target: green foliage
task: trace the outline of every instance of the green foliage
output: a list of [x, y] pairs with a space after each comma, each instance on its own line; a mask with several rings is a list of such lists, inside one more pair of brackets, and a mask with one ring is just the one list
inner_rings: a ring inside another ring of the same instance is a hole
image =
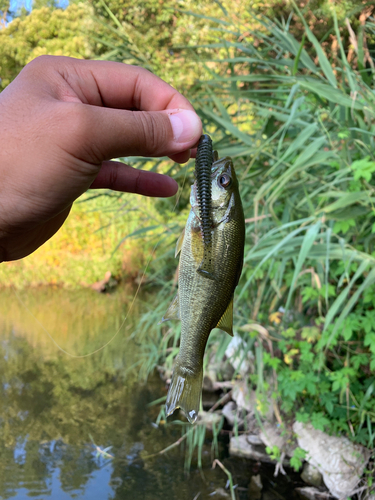
[[0, 89], [6, 87], [17, 75], [26, 64], [36, 57], [44, 54], [69, 56], [79, 58], [88, 58], [93, 57], [93, 45], [87, 37], [87, 31], [93, 28], [93, 22], [90, 16], [90, 7], [84, 3], [73, 3], [64, 10], [46, 6], [32, 11], [29, 15], [18, 17], [5, 26], [0, 27]]
[[[100, 27], [83, 14], [82, 4], [73, 5], [64, 11], [42, 8], [0, 30], [0, 72], [3, 87], [28, 60], [46, 51], [82, 57], [96, 57], [144, 65], [184, 91], [202, 117], [205, 131], [211, 134], [221, 156], [232, 155], [239, 175], [247, 225], [247, 235], [243, 273], [238, 288], [234, 329], [255, 321], [271, 333], [268, 337], [241, 331], [245, 345], [254, 352], [257, 368], [250, 380], [257, 384], [259, 408], [265, 408], [270, 389], [285, 418], [297, 413], [297, 420], [311, 421], [317, 429], [344, 434], [365, 445], [373, 446], [375, 414], [372, 403], [375, 380], [375, 336], [373, 311], [375, 304], [375, 232], [374, 213], [375, 132], [374, 65], [367, 47], [375, 37], [374, 23], [362, 24], [367, 15], [362, 4], [349, 0], [333, 7], [330, 1], [312, 3], [302, 14], [284, 5], [278, 12], [287, 14], [278, 22], [274, 13], [256, 2], [250, 10], [247, 2], [203, 2], [198, 13], [193, 2], [186, 0], [178, 4], [158, 1], [96, 0], [92, 4]], [[185, 184], [176, 212], [165, 202], [157, 202], [134, 227], [115, 233], [119, 244], [147, 237], [149, 254], [156, 244], [159, 250], [147, 271], [150, 282], [160, 286], [157, 307], [145, 313], [140, 322], [144, 343], [144, 360], [139, 375], [148, 375], [162, 359], [169, 370], [178, 349], [179, 326], [156, 326], [175, 293], [173, 246], [186, 218], [190, 167], [179, 169], [174, 165], [169, 172]], [[222, 359], [228, 339], [214, 332], [210, 339], [206, 359]], [[80, 36], [83, 21], [86, 30], [99, 27], [89, 41]], [[296, 453], [294, 467], [302, 460], [302, 452]], [[348, 31], [344, 19], [348, 15], [353, 32]], [[315, 15], [324, 21], [314, 24]], [[165, 167], [155, 162], [154, 169]]]
[[307, 455], [306, 451], [298, 447], [294, 450], [292, 457], [290, 459], [290, 464], [296, 472], [302, 467], [303, 462]]
[[[332, 61], [318, 39], [305, 23], [305, 38], [298, 40], [293, 35], [294, 25], [258, 18], [263, 30], [255, 31], [246, 25], [248, 38], [241, 36], [245, 29], [229, 14], [217, 21], [217, 27], [229, 37], [225, 42], [218, 38], [212, 46], [213, 53], [230, 48], [225, 58], [216, 58], [212, 67], [210, 80], [197, 83], [191, 97], [202, 117], [205, 130], [213, 135], [219, 154], [233, 156], [240, 175], [245, 214], [248, 219], [244, 269], [238, 289], [236, 323], [238, 327], [254, 319], [272, 334], [272, 347], [264, 336], [258, 338], [255, 354], [258, 369], [251, 379], [266, 394], [270, 389], [267, 372], [273, 372], [277, 382], [273, 393], [284, 417], [296, 415], [298, 420], [311, 422], [316, 428], [333, 433], [343, 433], [359, 443], [372, 447], [375, 417], [371, 397], [375, 381], [375, 334], [373, 330], [375, 242], [373, 214], [374, 196], [374, 131], [375, 104], [372, 85], [374, 75], [370, 64], [360, 71], [360, 51], [355, 64], [348, 62], [336, 16], [332, 16], [333, 32], [339, 50]], [[168, 332], [169, 345], [180, 333], [172, 327]], [[208, 349], [217, 348], [215, 335]], [[177, 351], [174, 343], [171, 357]]]
[[281, 451], [279, 447], [275, 445], [271, 447], [267, 446], [266, 449], [267, 454], [269, 455], [271, 459], [277, 462], [280, 461], [281, 457]]
[[[21, 260], [4, 263], [0, 266], [0, 286], [12, 286], [18, 288], [47, 284], [60, 285], [72, 288], [87, 286], [104, 278], [106, 272], [110, 271], [115, 278], [135, 279], [144, 272], [148, 262], [152, 260], [155, 245], [160, 239], [160, 234], [164, 229], [166, 240], [171, 232], [166, 231], [165, 223], [170, 213], [165, 208], [165, 215], [157, 214], [154, 207], [158, 202], [152, 199], [99, 190], [86, 193], [74, 205], [69, 219], [53, 238], [31, 255]], [[139, 238], [146, 236], [148, 240], [143, 242], [143, 252], [139, 253]], [[152, 273], [157, 273], [161, 263], [155, 260]], [[154, 224], [150, 226], [150, 218]]]

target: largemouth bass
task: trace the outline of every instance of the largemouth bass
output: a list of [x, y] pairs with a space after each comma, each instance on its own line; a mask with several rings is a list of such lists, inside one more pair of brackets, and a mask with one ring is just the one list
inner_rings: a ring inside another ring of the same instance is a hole
[[[175, 360], [174, 369], [166, 403], [166, 411], [169, 416], [178, 408], [182, 409], [190, 423], [194, 423], [198, 415], [201, 394], [203, 374], [203, 357], [207, 341], [212, 329], [219, 328], [233, 336], [233, 295], [242, 271], [245, 235], [244, 214], [240, 197], [237, 177], [230, 156], [219, 159], [215, 151], [212, 155], [200, 154], [213, 144], [203, 135], [198, 148], [196, 164], [196, 180], [192, 187], [190, 196], [191, 210], [185, 228], [176, 245], [176, 257], [181, 251], [179, 267], [178, 292], [162, 320], [181, 319], [181, 339], [179, 352]], [[209, 169], [207, 178], [207, 165], [202, 165], [207, 160]]]

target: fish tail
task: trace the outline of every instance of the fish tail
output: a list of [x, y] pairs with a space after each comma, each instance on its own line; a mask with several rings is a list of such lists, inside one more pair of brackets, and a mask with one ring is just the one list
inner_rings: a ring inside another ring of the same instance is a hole
[[193, 372], [188, 368], [180, 366], [177, 362], [174, 368], [166, 403], [166, 410], [167, 416], [171, 415], [177, 408], [181, 408], [184, 412], [189, 422], [193, 424], [197, 420], [201, 396], [203, 373], [203, 368], [200, 368], [198, 372]]

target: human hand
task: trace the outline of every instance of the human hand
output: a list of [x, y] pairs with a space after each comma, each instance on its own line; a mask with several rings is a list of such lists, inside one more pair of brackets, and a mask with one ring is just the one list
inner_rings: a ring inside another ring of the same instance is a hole
[[165, 155], [180, 163], [186, 162], [191, 156], [191, 150], [197, 143], [201, 134], [201, 123], [188, 100], [162, 80], [142, 68], [113, 62], [76, 60], [66, 57], [42, 56], [29, 63], [16, 78], [0, 95], [0, 261], [19, 259], [33, 252], [59, 229], [68, 215], [73, 202], [89, 188], [105, 188], [151, 196], [172, 196], [177, 190], [177, 183], [167, 176], [132, 168], [119, 162], [107, 161], [113, 158], [135, 155], [157, 157]]

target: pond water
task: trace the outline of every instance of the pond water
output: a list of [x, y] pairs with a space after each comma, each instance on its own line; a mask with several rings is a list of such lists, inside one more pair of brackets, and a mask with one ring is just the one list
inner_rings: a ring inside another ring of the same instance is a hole
[[[181, 425], [155, 425], [160, 405], [147, 406], [153, 401], [166, 395], [165, 385], [156, 374], [145, 383], [139, 381], [137, 359], [140, 347], [131, 335], [142, 308], [142, 301], [138, 301], [122, 327], [134, 291], [125, 288], [110, 295], [100, 295], [90, 290], [72, 291], [49, 288], [16, 293], [12, 290], [0, 291], [0, 498], [55, 500], [84, 499], [186, 500], [220, 498], [220, 488], [224, 489], [228, 478], [219, 467], [212, 469], [211, 446], [208, 438], [203, 450], [203, 469], [199, 470], [194, 458], [189, 478], [184, 471], [185, 450], [179, 446], [163, 454], [158, 453], [179, 439], [182, 431]], [[249, 499], [247, 487], [252, 474], [258, 472], [259, 466], [248, 461], [232, 459], [227, 456], [224, 436], [220, 458], [238, 483], [237, 499]], [[284, 478], [278, 487], [272, 477], [272, 469], [263, 468], [267, 473], [263, 481], [268, 499], [279, 498], [281, 493], [291, 491], [290, 483]], [[118, 336], [103, 349], [85, 358], [71, 357], [62, 350], [78, 357], [95, 351], [108, 342], [118, 330]], [[108, 448], [109, 456], [99, 452]]]

